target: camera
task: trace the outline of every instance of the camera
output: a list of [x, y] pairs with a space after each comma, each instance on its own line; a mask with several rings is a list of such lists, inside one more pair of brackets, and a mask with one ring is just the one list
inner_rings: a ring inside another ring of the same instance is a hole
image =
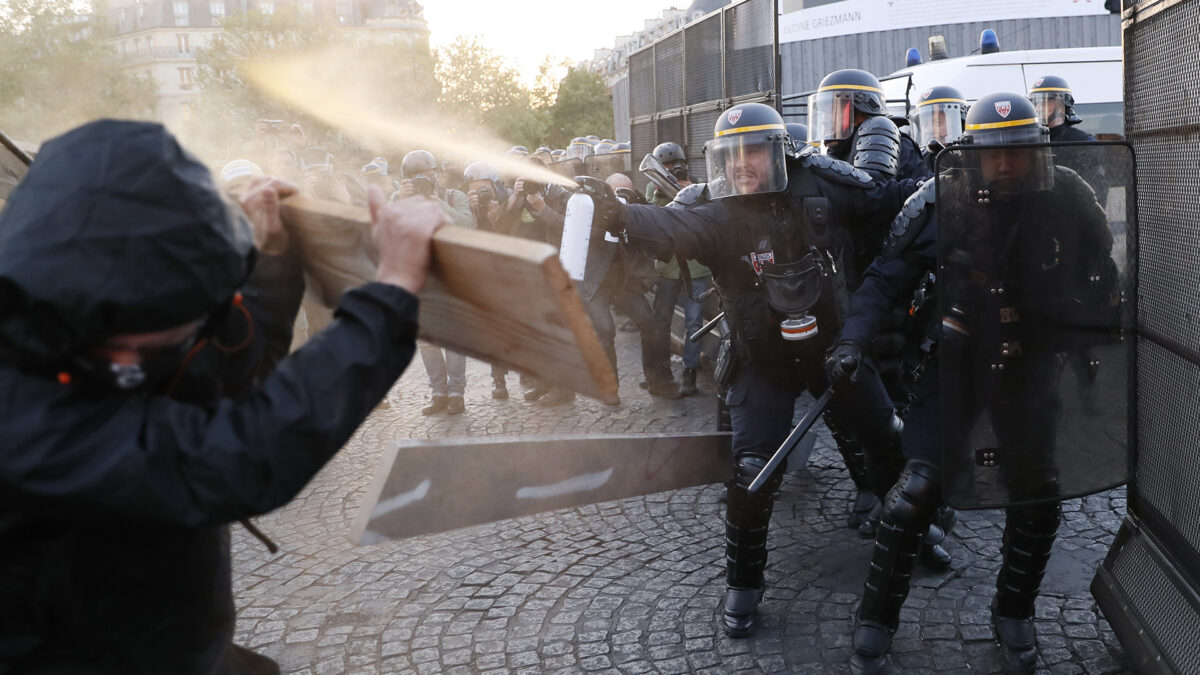
[[536, 193], [540, 193], [544, 190], [545, 186], [544, 184], [528, 179], [523, 179], [523, 190], [526, 195], [531, 195]]
[[423, 174], [416, 174], [411, 179], [413, 187], [415, 193], [424, 196], [432, 196], [435, 191], [435, 183], [433, 179]]

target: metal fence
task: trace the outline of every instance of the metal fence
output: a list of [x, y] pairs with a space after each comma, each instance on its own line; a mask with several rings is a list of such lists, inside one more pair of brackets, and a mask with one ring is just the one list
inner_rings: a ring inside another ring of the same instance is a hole
[[[747, 0], [712, 13], [630, 55], [628, 86], [631, 145], [635, 164], [659, 143], [670, 141], [679, 143], [687, 153], [692, 174], [701, 181], [707, 178], [702, 150], [704, 142], [711, 138], [714, 124], [720, 112], [737, 103], [755, 101], [773, 104], [776, 74], [774, 49], [775, 9], [773, 0]], [[635, 171], [634, 182], [643, 189], [647, 180]]]
[[1135, 148], [1138, 165], [1138, 346], [1136, 391], [1137, 450], [1128, 497], [1128, 515], [1091, 589], [1139, 672], [1200, 673], [1200, 535], [1200, 345], [1200, 285], [1196, 284], [1195, 268], [1200, 256], [1200, 201], [1196, 181], [1200, 166], [1200, 109], [1195, 104], [1195, 92], [1200, 90], [1200, 55], [1195, 46], [1200, 33], [1200, 0], [1145, 0], [1127, 4], [1123, 17], [1126, 136]]

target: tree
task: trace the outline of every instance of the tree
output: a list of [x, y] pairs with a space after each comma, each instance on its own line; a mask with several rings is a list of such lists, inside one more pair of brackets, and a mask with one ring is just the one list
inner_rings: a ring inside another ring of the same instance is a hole
[[90, 12], [78, 12], [72, 0], [11, 0], [0, 6], [0, 128], [12, 137], [37, 143], [87, 121], [101, 117], [148, 118], [153, 114], [156, 86], [150, 79], [127, 72], [122, 66], [114, 48], [105, 41], [112, 35], [103, 3], [96, 3]]
[[554, 147], [565, 148], [571, 138], [591, 134], [612, 138], [614, 126], [611, 93], [601, 76], [583, 69], [571, 67], [559, 84], [555, 101], [549, 112], [547, 139]]
[[442, 88], [439, 103], [441, 109], [451, 120], [452, 131], [469, 133], [473, 128], [484, 128], [510, 143], [531, 146], [535, 146], [543, 142], [548, 118], [545, 109], [536, 107], [534, 94], [520, 84], [517, 72], [505, 64], [500, 56], [480, 44], [477, 39], [460, 37], [439, 53], [437, 73]]

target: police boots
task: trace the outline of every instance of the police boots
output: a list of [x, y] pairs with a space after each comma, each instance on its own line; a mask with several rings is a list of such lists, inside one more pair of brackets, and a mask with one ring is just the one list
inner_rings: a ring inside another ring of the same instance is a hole
[[888, 657], [892, 636], [898, 627], [900, 610], [908, 594], [913, 567], [930, 519], [939, 500], [940, 479], [937, 467], [920, 461], [909, 461], [884, 501], [883, 515], [880, 522], [853, 638], [850, 670], [857, 675], [893, 672]]
[[1057, 532], [1061, 513], [1059, 503], [1008, 508], [1002, 547], [1003, 563], [997, 578], [997, 591], [992, 604], [992, 623], [996, 638], [1000, 645], [1002, 666], [1007, 673], [1032, 673], [1036, 667], [1036, 639], [1034, 625], [1034, 605]]
[[746, 488], [766, 463], [764, 459], [753, 456], [745, 456], [737, 460], [736, 474], [727, 484], [726, 529], [727, 584], [723, 615], [723, 630], [730, 638], [744, 638], [752, 634], [756, 626], [756, 612], [764, 587], [763, 578], [766, 562], [768, 528], [775, 498], [782, 479], [781, 474], [774, 475], [758, 493], [750, 493]]
[[868, 473], [866, 452], [863, 445], [848, 432], [838, 427], [829, 414], [823, 416], [857, 491], [850, 512], [847, 524], [848, 528], [858, 528], [866, 522], [879, 500], [878, 495], [872, 491], [872, 484]]

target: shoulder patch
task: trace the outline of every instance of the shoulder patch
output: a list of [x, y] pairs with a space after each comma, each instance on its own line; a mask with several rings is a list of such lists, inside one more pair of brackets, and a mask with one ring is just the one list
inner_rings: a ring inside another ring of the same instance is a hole
[[801, 165], [811, 170], [822, 177], [844, 184], [862, 186], [870, 186], [873, 182], [873, 178], [866, 172], [846, 162], [813, 152], [801, 156]]
[[892, 221], [881, 252], [884, 257], [894, 257], [908, 247], [921, 231], [928, 220], [929, 210], [936, 203], [936, 180], [926, 180], [917, 191], [908, 197], [900, 211]]

